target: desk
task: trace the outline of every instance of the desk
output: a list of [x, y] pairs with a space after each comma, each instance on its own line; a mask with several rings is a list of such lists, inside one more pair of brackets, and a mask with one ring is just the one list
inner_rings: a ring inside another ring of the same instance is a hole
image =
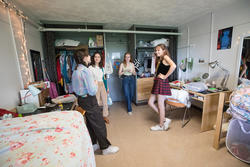
[[[220, 92], [213, 93], [209, 93], [205, 94], [191, 91], [188, 90], [189, 93], [192, 99], [197, 100], [203, 103], [202, 108], [202, 117], [201, 128], [201, 132], [206, 132], [204, 131], [212, 130], [216, 122], [219, 99], [219, 96]], [[181, 89], [180, 87], [172, 86], [170, 87], [176, 89]], [[229, 91], [222, 91], [225, 92], [231, 92]]]

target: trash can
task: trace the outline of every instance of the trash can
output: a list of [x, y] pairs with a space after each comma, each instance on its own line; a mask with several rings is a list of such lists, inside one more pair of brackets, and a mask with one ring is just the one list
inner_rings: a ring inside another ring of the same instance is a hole
[[250, 123], [237, 119], [236, 120], [235, 118], [230, 121], [227, 133], [226, 140], [226, 146], [230, 153], [234, 156], [242, 161], [247, 162], [245, 163], [250, 163]]

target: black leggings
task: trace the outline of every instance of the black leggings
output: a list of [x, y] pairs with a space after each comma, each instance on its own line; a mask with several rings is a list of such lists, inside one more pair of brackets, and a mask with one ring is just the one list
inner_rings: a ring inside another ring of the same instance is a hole
[[100, 145], [100, 149], [105, 149], [110, 145], [111, 145], [107, 138], [107, 132], [105, 123], [103, 117], [102, 113], [102, 109], [99, 107], [95, 96], [82, 97], [78, 96], [78, 102], [79, 106], [83, 108], [86, 112], [85, 115], [86, 119], [86, 123], [92, 142], [92, 144], [96, 144], [98, 140], [98, 144]]

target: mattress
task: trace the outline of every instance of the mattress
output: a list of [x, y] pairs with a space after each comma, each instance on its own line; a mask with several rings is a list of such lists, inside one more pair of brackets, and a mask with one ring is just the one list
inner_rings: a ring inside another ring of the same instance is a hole
[[91, 140], [82, 115], [76, 111], [58, 111], [24, 117], [15, 118], [8, 120], [0, 120], [0, 167], [19, 166], [28, 166], [32, 167], [36, 166], [49, 166], [58, 167], [56, 166], [64, 167], [78, 167], [82, 166], [87, 167], [96, 167], [95, 159]]

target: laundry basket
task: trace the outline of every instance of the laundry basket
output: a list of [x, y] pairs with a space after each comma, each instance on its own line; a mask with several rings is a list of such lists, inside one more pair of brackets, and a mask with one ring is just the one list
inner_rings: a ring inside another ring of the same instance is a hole
[[229, 125], [227, 134], [226, 139], [226, 146], [229, 151], [237, 158], [247, 163], [250, 163], [250, 124], [245, 122], [238, 119], [234, 119], [232, 120], [231, 120]]

